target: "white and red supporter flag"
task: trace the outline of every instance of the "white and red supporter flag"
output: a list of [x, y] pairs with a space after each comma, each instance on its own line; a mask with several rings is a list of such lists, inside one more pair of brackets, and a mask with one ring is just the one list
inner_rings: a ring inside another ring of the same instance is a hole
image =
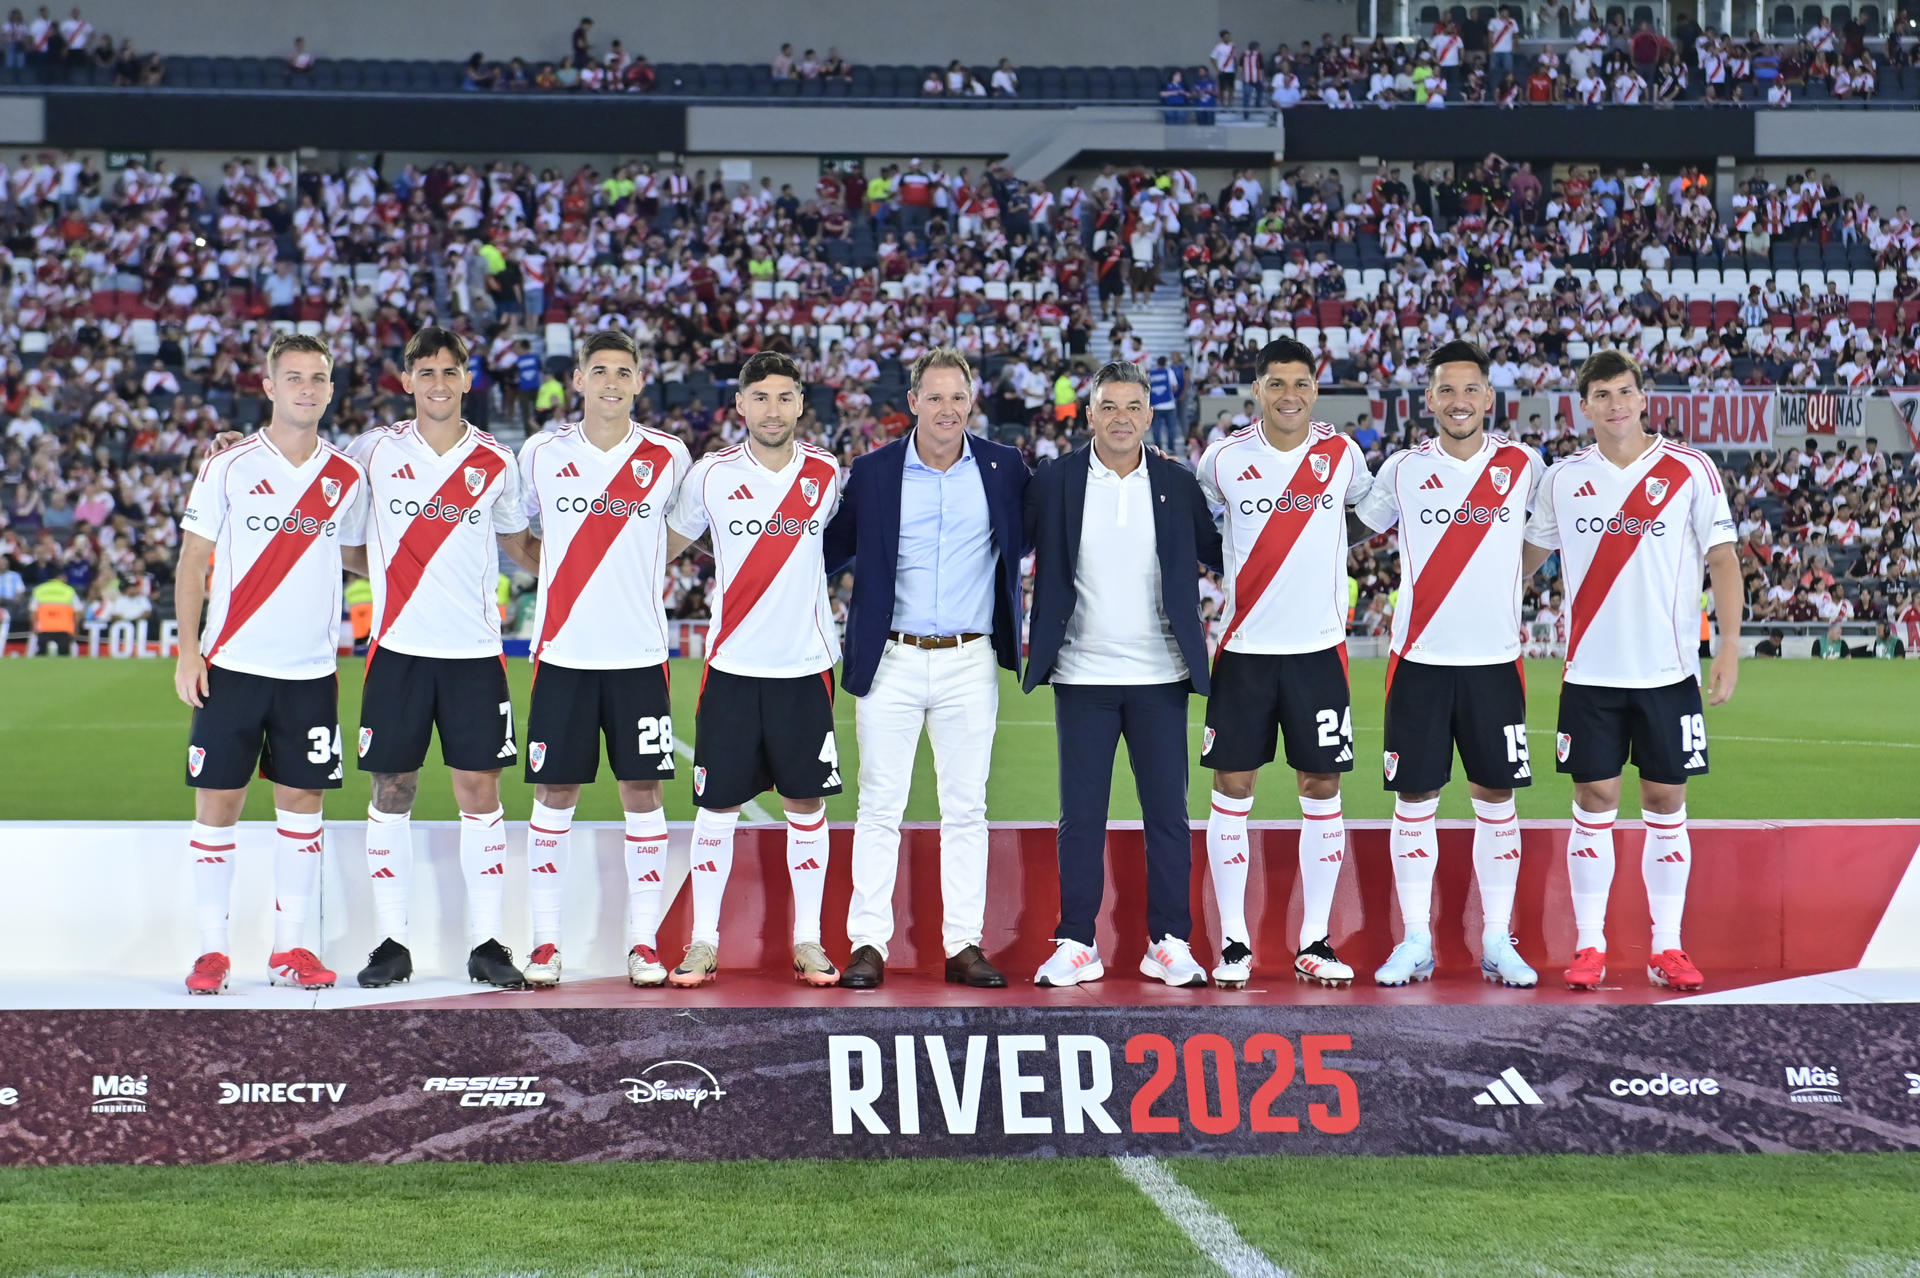
[[349, 455], [322, 440], [307, 461], [297, 467], [260, 432], [206, 462], [195, 481], [180, 528], [216, 543], [207, 617], [199, 648], [210, 665], [265, 677], [291, 680], [319, 678], [336, 672], [342, 594], [341, 545], [363, 541], [369, 493], [364, 471]]
[[666, 569], [667, 507], [692, 466], [686, 446], [672, 434], [631, 423], [623, 440], [604, 453], [585, 438], [581, 423], [569, 423], [532, 437], [522, 448], [519, 459], [521, 493], [526, 513], [541, 520], [542, 540], [540, 583], [531, 654], [535, 661], [582, 669], [622, 669], [659, 665], [667, 659], [668, 639], [662, 589]]
[[502, 652], [496, 588], [499, 570], [496, 534], [515, 534], [529, 524], [521, 502], [519, 473], [512, 452], [485, 432], [466, 425], [462, 438], [445, 454], [436, 453], [410, 419], [361, 434], [348, 451], [365, 468], [372, 497], [366, 533], [375, 617], [370, 648], [384, 647], [422, 657], [461, 658], [496, 656]]
[[1611, 687], [1659, 687], [1699, 676], [1699, 598], [1707, 549], [1736, 541], [1734, 524], [1716, 465], [1705, 454], [1660, 438], [1629, 466], [1617, 468], [1592, 445], [1553, 465], [1540, 488], [1525, 539], [1537, 545], [1561, 550], [1568, 630], [1566, 679], [1570, 682]]
[[829, 670], [841, 654], [827, 591], [823, 545], [823, 532], [839, 501], [842, 483], [834, 455], [806, 443], [796, 443], [792, 460], [777, 473], [759, 464], [745, 443], [713, 453], [697, 461], [669, 516], [672, 528], [689, 539], [711, 529], [716, 578], [707, 651], [709, 665], [726, 673], [769, 678], [799, 677]]
[[1223, 528], [1228, 582], [1222, 648], [1246, 653], [1295, 653], [1320, 651], [1343, 643], [1348, 603], [1346, 509], [1363, 498], [1373, 481], [1357, 444], [1325, 423], [1313, 423], [1303, 444], [1285, 452], [1272, 446], [1257, 423], [1209, 446], [1196, 472], [1209, 503], [1226, 506]]
[[1490, 432], [1476, 457], [1463, 461], [1450, 456], [1435, 440], [1389, 455], [1354, 513], [1371, 528], [1382, 532], [1398, 523], [1402, 565], [1400, 596], [1392, 617], [1390, 655], [1436, 665], [1476, 665], [1509, 662], [1520, 658], [1521, 561], [1528, 512], [1546, 469], [1536, 452]]

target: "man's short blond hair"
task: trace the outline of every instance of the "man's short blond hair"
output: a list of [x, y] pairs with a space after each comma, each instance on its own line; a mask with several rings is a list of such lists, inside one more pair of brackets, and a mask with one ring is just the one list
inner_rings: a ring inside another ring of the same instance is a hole
[[334, 358], [329, 347], [320, 338], [310, 335], [284, 332], [276, 335], [269, 348], [266, 359], [267, 377], [272, 378], [281, 356], [290, 353], [304, 353], [317, 355], [325, 359], [330, 376]]
[[910, 391], [917, 394], [920, 390], [924, 373], [931, 368], [942, 367], [957, 369], [966, 378], [970, 395], [974, 384], [973, 374], [969, 360], [959, 349], [948, 345], [927, 350], [914, 361], [910, 373]]

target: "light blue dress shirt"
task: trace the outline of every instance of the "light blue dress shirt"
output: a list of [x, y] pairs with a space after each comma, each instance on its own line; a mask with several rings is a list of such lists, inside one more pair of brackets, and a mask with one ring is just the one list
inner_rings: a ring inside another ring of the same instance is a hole
[[901, 524], [896, 567], [892, 630], [915, 635], [938, 636], [992, 632], [997, 555], [983, 481], [969, 440], [963, 438], [962, 456], [944, 472], [928, 466], [919, 457], [916, 434], [908, 436], [901, 491]]

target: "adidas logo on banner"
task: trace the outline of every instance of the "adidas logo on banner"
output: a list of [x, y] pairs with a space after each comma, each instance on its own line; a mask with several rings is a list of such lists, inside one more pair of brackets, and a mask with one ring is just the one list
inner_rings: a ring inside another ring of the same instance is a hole
[[1575, 498], [1582, 497], [1593, 497], [1598, 495], [1591, 481], [1582, 485], [1574, 494]]
[[1243, 482], [1253, 480], [1258, 480], [1262, 478], [1256, 467], [1250, 466], [1237, 477], [1239, 481]]
[[555, 474], [555, 478], [577, 478], [582, 475], [576, 463], [570, 463], [560, 471]]
[[753, 495], [745, 485], [741, 485], [728, 495], [727, 500], [731, 501], [738, 500], [753, 500]]
[[268, 481], [262, 480], [255, 486], [249, 490], [250, 495], [274, 495], [274, 490]]
[[1429, 476], [1429, 478], [1419, 486], [1421, 491], [1443, 489], [1445, 485], [1438, 475], [1434, 474]]
[[417, 478], [409, 464], [403, 466], [391, 474], [390, 478], [411, 480]]
[[1509, 1067], [1474, 1097], [1474, 1104], [1484, 1106], [1497, 1105], [1503, 1107], [1544, 1105], [1543, 1101], [1527, 1081], [1516, 1069]]
[[397, 877], [391, 869], [383, 867], [370, 875], [374, 879], [393, 879]]

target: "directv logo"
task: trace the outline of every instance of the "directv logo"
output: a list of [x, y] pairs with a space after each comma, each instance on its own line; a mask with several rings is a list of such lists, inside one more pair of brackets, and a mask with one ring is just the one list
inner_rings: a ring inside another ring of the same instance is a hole
[[1527, 1081], [1516, 1069], [1509, 1067], [1474, 1097], [1474, 1104], [1484, 1106], [1497, 1105], [1503, 1107], [1544, 1105], [1543, 1101]]

